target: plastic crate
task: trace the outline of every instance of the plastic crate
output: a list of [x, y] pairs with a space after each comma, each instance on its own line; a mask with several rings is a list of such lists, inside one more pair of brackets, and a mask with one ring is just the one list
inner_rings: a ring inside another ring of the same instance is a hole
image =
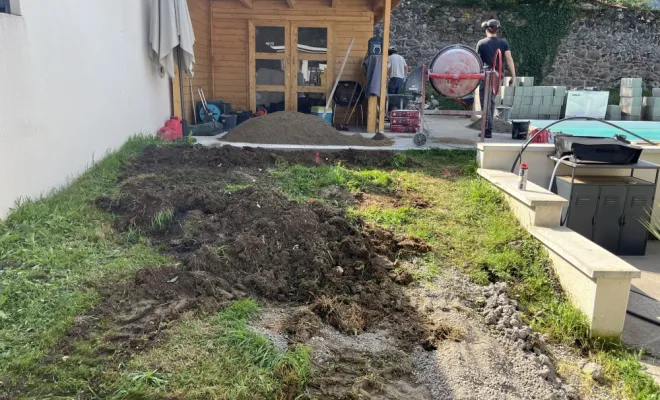
[[390, 128], [391, 132], [398, 133], [417, 133], [420, 127], [418, 126], [402, 126], [398, 125], [400, 126], [391, 126]]
[[420, 119], [415, 117], [392, 117], [390, 121], [391, 125], [394, 126], [409, 126], [411, 125], [415, 126], [419, 126], [420, 124]]
[[416, 110], [394, 110], [392, 111], [391, 112], [391, 118], [402, 117], [412, 117], [419, 118], [420, 116], [420, 111]]

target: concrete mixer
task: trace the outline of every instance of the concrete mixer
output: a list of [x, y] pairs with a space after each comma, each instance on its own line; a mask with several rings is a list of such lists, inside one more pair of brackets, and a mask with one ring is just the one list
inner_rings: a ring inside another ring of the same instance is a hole
[[[484, 71], [483, 64], [478, 54], [469, 47], [462, 45], [451, 45], [442, 49], [433, 59], [428, 68], [422, 66], [422, 74], [427, 77], [432, 87], [438, 94], [450, 98], [461, 98], [475, 91], [479, 85], [481, 80], [485, 80], [484, 103], [483, 111], [440, 110], [437, 114], [442, 115], [477, 115], [482, 117], [481, 142], [485, 139], [486, 120], [488, 115], [490, 103], [490, 96], [498, 95], [501, 84], [503, 68], [501, 51], [496, 52], [492, 70]], [[427, 136], [423, 129], [413, 137], [415, 145], [422, 146], [427, 142]], [[423, 106], [421, 111], [423, 119]]]

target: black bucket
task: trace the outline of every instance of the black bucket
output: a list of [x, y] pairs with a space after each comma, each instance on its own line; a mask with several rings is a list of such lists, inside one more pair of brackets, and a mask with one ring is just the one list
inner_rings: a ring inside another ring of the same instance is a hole
[[237, 123], [237, 115], [235, 114], [228, 114], [226, 115], [221, 115], [220, 120], [220, 121], [224, 127], [225, 131], [228, 131], [236, 127]]
[[249, 111], [236, 111], [235, 113], [237, 116], [237, 120], [236, 125], [240, 125], [242, 123], [246, 121], [252, 117], [252, 113]]
[[517, 140], [526, 140], [530, 125], [530, 121], [512, 121], [512, 139]]

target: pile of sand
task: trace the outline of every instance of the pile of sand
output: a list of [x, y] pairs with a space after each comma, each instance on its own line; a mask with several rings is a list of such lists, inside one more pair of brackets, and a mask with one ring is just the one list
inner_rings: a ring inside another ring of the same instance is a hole
[[358, 146], [389, 146], [393, 143], [390, 139], [384, 138], [379, 140], [367, 139], [358, 134], [350, 136], [340, 133], [317, 116], [293, 112], [278, 112], [250, 119], [220, 138], [221, 141], [266, 144], [329, 145]]
[[[511, 134], [512, 130], [512, 122], [505, 121], [495, 118], [493, 121], [493, 133], [500, 133]], [[468, 127], [477, 130], [481, 131], [482, 124], [481, 119], [477, 119], [479, 120], [472, 122]]]

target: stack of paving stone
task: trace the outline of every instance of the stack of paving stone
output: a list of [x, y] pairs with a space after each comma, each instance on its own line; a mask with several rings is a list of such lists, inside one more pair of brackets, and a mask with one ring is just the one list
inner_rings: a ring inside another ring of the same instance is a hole
[[652, 97], [644, 97], [642, 101], [643, 110], [642, 111], [644, 120], [651, 121], [660, 121], [660, 88], [653, 88], [652, 91]]
[[510, 78], [503, 80], [504, 85], [495, 99], [496, 107], [499, 106], [511, 107], [510, 119], [557, 119], [561, 118], [562, 110], [566, 96], [566, 87], [562, 86], [534, 86], [534, 77], [521, 77], [516, 79], [513, 86], [507, 86], [510, 82]]
[[621, 120], [622, 115], [621, 114], [621, 106], [617, 105], [608, 105], [607, 108], [605, 119], [611, 121], [617, 121]]
[[621, 119], [625, 121], [637, 121], [641, 120], [642, 110], [642, 78], [621, 78], [620, 97]]

